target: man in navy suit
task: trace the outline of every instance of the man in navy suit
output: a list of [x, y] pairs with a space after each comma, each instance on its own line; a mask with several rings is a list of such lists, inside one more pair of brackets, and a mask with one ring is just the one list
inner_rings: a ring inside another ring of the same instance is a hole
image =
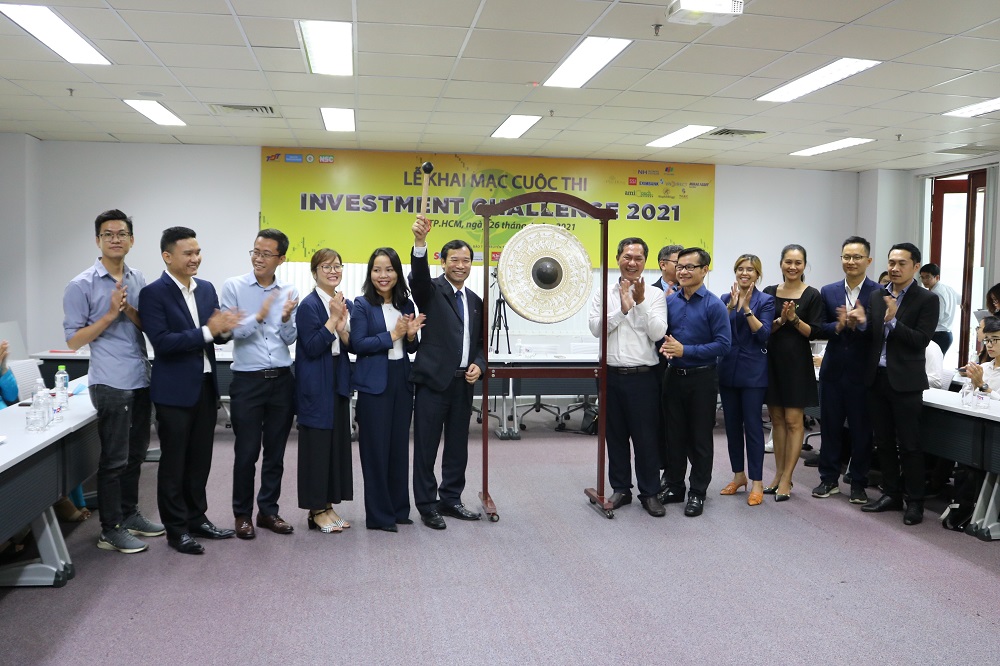
[[[428, 263], [426, 239], [432, 224], [422, 215], [418, 215], [412, 226], [414, 245], [411, 256], [410, 285], [413, 299], [426, 320], [410, 378], [415, 385], [413, 487], [414, 499], [423, 523], [434, 529], [446, 529], [443, 515], [465, 520], [479, 520], [482, 515], [466, 508], [462, 502], [468, 456], [468, 440], [474, 385], [485, 370], [484, 346], [483, 305], [481, 298], [463, 286], [471, 271], [473, 255], [471, 247], [465, 241], [453, 240], [444, 245], [439, 256], [445, 274], [431, 280]], [[441, 484], [437, 483], [434, 468], [443, 429], [444, 435]]]
[[939, 299], [915, 281], [920, 265], [921, 253], [911, 242], [893, 245], [888, 256], [889, 286], [871, 294], [867, 315], [857, 307], [852, 313], [860, 328], [869, 331], [871, 342], [867, 355], [865, 383], [868, 387], [869, 407], [878, 441], [884, 493], [879, 499], [861, 507], [864, 512], [880, 512], [902, 509], [905, 483], [906, 508], [903, 519], [906, 526], [922, 523], [925, 482], [924, 455], [919, 446], [919, 422], [922, 409], [922, 394], [928, 387], [925, 365], [926, 349], [935, 331], [939, 314]]
[[219, 394], [217, 381], [214, 342], [223, 343], [242, 319], [239, 312], [220, 312], [216, 291], [211, 283], [194, 278], [202, 259], [195, 232], [185, 227], [170, 227], [163, 232], [160, 244], [162, 257], [167, 269], [159, 279], [149, 284], [139, 295], [139, 317], [155, 351], [150, 386], [150, 397], [155, 406], [161, 453], [157, 493], [160, 516], [166, 528], [169, 545], [182, 553], [199, 554], [205, 550], [192, 536], [219, 539], [235, 536], [234, 530], [218, 528], [207, 519], [206, 487], [211, 464], [214, 432]]
[[812, 492], [812, 497], [825, 498], [840, 492], [839, 485], [843, 425], [846, 417], [851, 437], [851, 457], [850, 466], [851, 488], [850, 503], [865, 504], [868, 500], [866, 489], [872, 449], [872, 428], [864, 392], [860, 389], [864, 385], [865, 365], [870, 340], [856, 329], [856, 321], [848, 316], [856, 307], [866, 307], [873, 292], [880, 286], [865, 275], [872, 261], [869, 240], [853, 235], [843, 242], [841, 257], [845, 279], [824, 286], [821, 290], [825, 313], [825, 322], [817, 337], [828, 340], [820, 371], [820, 402], [822, 430], [822, 444], [819, 460], [820, 483]]

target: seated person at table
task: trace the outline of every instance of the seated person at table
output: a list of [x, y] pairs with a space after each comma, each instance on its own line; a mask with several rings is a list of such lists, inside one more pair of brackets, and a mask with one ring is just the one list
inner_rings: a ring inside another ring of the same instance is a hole
[[965, 366], [966, 375], [968, 376], [973, 387], [988, 394], [991, 400], [1000, 400], [1000, 392], [996, 389], [1000, 387], [1000, 362], [998, 362], [998, 353], [1000, 353], [1000, 317], [992, 316], [983, 319], [982, 325], [984, 346], [989, 356], [989, 361], [982, 364], [971, 362]]
[[8, 342], [4, 339], [0, 344], [0, 410], [18, 401], [18, 387], [13, 373], [7, 366]]

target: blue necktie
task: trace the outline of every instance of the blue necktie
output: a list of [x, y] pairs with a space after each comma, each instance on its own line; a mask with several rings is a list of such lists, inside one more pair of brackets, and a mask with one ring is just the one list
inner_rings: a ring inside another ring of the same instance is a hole
[[455, 292], [456, 301], [456, 305], [457, 309], [460, 319], [464, 322], [465, 318], [465, 312], [461, 289]]

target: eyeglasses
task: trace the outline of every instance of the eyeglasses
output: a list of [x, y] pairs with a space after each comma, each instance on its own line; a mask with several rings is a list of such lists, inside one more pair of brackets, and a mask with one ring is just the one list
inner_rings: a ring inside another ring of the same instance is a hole
[[319, 268], [322, 272], [327, 273], [341, 272], [343, 269], [343, 264], [324, 264], [319, 266]]
[[863, 255], [848, 255], [846, 254], [841, 256], [841, 259], [845, 262], [852, 262], [859, 263], [867, 258]]
[[268, 252], [261, 252], [255, 249], [248, 252], [254, 258], [262, 258], [266, 260], [281, 256], [281, 255]]
[[996, 337], [992, 337], [988, 338], [984, 338], [983, 342], [987, 345], [991, 345], [1000, 344], [1000, 338]]
[[99, 234], [100, 238], [105, 241], [119, 240], [122, 241], [127, 240], [133, 235], [127, 231], [122, 231], [117, 233], [111, 232], [103, 232]]
[[698, 264], [678, 264], [676, 267], [676, 271], [681, 272], [691, 272], [698, 268], [704, 267], [706, 265]]

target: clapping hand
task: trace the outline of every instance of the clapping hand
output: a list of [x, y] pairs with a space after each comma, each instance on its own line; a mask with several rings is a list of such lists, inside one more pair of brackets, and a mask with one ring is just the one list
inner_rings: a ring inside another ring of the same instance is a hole
[[630, 310], [634, 307], [635, 303], [631, 288], [633, 283], [629, 280], [625, 278], [622, 278], [619, 283], [619, 288], [621, 300], [621, 307], [622, 313], [627, 315]]
[[110, 302], [108, 314], [111, 319], [116, 319], [121, 312], [125, 311], [127, 304], [127, 288], [122, 282], [116, 282], [110, 297]]
[[237, 310], [215, 310], [206, 324], [210, 332], [214, 337], [231, 332], [239, 323], [243, 317], [243, 313]]
[[294, 310], [298, 303], [298, 299], [294, 299], [289, 296], [286, 300], [284, 305], [282, 309], [282, 322], [286, 323], [290, 320], [292, 311]]
[[684, 346], [672, 336], [668, 335], [660, 348], [660, 353], [668, 359], [683, 357], [684, 351]]
[[415, 316], [408, 314], [407, 329], [407, 339], [412, 341], [416, 336], [419, 330], [422, 329], [425, 323], [426, 316], [423, 312]]
[[897, 300], [891, 296], [887, 295], [883, 297], [886, 304], [886, 313], [883, 321], [887, 323], [895, 318], [898, 305]]

